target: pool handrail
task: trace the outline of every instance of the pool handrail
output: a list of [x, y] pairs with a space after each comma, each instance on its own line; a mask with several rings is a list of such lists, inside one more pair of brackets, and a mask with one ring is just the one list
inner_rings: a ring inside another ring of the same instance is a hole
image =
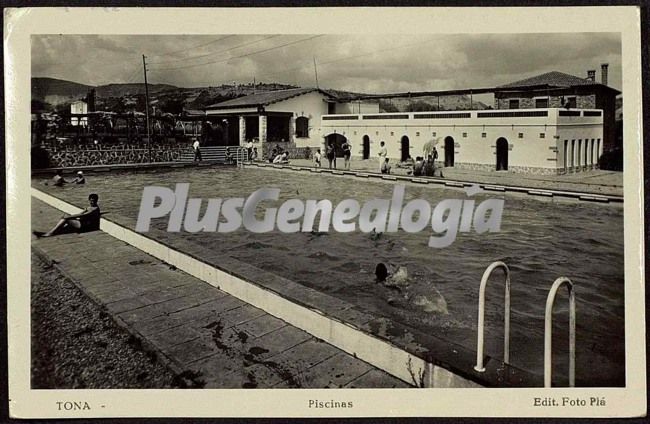
[[236, 151], [236, 156], [235, 154], [236, 160], [236, 166], [239, 167], [243, 167], [243, 163], [247, 160], [248, 153], [248, 149], [243, 146], [237, 146]]
[[575, 294], [574, 285], [570, 279], [566, 277], [559, 277], [554, 282], [549, 292], [547, 299], [545, 313], [544, 355], [544, 387], [552, 387], [552, 315], [555, 298], [557, 292], [561, 286], [566, 284], [569, 296], [569, 387], [575, 387], [575, 315], [576, 311], [575, 304]]
[[484, 362], [483, 364], [484, 356], [483, 352], [484, 348], [484, 326], [485, 304], [485, 289], [489, 278], [491, 274], [495, 269], [500, 268], [504, 269], [505, 277], [504, 324], [504, 363], [509, 363], [509, 344], [510, 322], [510, 272], [508, 267], [503, 261], [495, 261], [487, 267], [482, 277], [479, 290], [479, 300], [478, 321], [477, 360], [473, 370], [480, 372], [485, 372]]

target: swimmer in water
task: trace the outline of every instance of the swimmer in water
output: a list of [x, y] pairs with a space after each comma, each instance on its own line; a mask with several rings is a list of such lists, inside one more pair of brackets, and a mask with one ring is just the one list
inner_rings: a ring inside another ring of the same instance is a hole
[[407, 268], [405, 267], [399, 267], [394, 273], [390, 274], [387, 266], [383, 263], [378, 263], [375, 270], [376, 282], [393, 291], [397, 291], [400, 296], [389, 295], [387, 301], [391, 305], [395, 305], [406, 301], [406, 305], [413, 305], [426, 312], [448, 314], [447, 304], [441, 293], [431, 284], [411, 284], [415, 281], [409, 278]]

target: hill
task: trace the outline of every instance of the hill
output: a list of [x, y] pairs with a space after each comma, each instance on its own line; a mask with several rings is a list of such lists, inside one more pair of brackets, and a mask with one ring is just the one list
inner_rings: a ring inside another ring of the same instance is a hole
[[63, 103], [70, 102], [84, 98], [92, 87], [91, 86], [70, 81], [51, 78], [31, 78], [31, 88], [32, 100], [37, 100], [55, 105]]
[[[98, 97], [106, 98], [113, 97], [120, 97], [134, 95], [141, 95], [145, 94], [145, 87], [144, 83], [114, 83], [112, 84], [104, 85], [96, 87], [96, 93]], [[175, 86], [166, 84], [149, 84], [149, 93], [150, 95], [159, 93], [165, 91], [178, 90], [179, 88]]]
[[397, 98], [380, 101], [380, 107], [383, 111], [390, 112], [419, 111], [429, 111], [438, 110], [438, 105], [440, 110], [481, 110], [489, 108], [482, 102], [475, 100], [471, 100], [469, 96], [463, 95], [452, 95], [448, 96], [442, 96], [439, 98], [432, 96], [412, 98], [413, 99], [403, 98]]

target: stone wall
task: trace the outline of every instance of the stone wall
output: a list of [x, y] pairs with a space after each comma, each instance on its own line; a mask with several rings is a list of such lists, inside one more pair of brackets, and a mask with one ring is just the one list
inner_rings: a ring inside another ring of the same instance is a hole
[[148, 149], [137, 148], [117, 149], [70, 149], [52, 150], [48, 149], [49, 157], [49, 167], [56, 167], [87, 166], [98, 165], [131, 164], [137, 163], [160, 162], [170, 162], [179, 160], [182, 153], [188, 150], [187, 146], [183, 148], [178, 147], [174, 148], [170, 148], [152, 147], [150, 158]]
[[[565, 172], [563, 170], [554, 168], [529, 167], [525, 166], [513, 166], [509, 165], [507, 171], [497, 171], [499, 172], [522, 173], [537, 175], [557, 175], [561, 172]], [[495, 165], [480, 164], [474, 163], [457, 163], [454, 164], [454, 168], [463, 169], [483, 171], [492, 171], [496, 172]]]
[[[531, 93], [527, 93], [525, 96], [522, 92], [515, 95], [502, 94], [498, 96], [495, 96], [494, 105], [495, 109], [509, 109], [509, 100], [519, 100], [519, 109], [527, 109], [536, 108], [535, 101], [535, 97], [540, 98], [545, 98], [546, 96], [541, 96]], [[596, 98], [595, 94], [590, 94], [588, 95], [564, 95], [563, 98], [572, 97], [576, 97], [576, 109], [596, 109]], [[548, 108], [562, 108], [561, 96], [551, 95], [549, 101]]]
[[289, 155], [289, 159], [311, 159], [315, 152], [316, 148], [304, 147], [296, 147], [294, 143], [262, 143], [262, 150], [261, 155], [258, 148], [258, 154], [260, 154], [259, 159], [263, 161], [268, 161], [268, 156], [275, 146], [280, 147], [284, 151], [288, 151]]

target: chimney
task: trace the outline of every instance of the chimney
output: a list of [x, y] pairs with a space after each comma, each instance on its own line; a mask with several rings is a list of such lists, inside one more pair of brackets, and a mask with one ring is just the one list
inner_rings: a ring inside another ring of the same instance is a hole
[[595, 82], [595, 78], [596, 70], [588, 70], [587, 73], [587, 79], [591, 80], [591, 81]]
[[601, 64], [601, 82], [603, 85], [607, 85], [608, 81], [608, 64], [604, 63], [606, 64]]

